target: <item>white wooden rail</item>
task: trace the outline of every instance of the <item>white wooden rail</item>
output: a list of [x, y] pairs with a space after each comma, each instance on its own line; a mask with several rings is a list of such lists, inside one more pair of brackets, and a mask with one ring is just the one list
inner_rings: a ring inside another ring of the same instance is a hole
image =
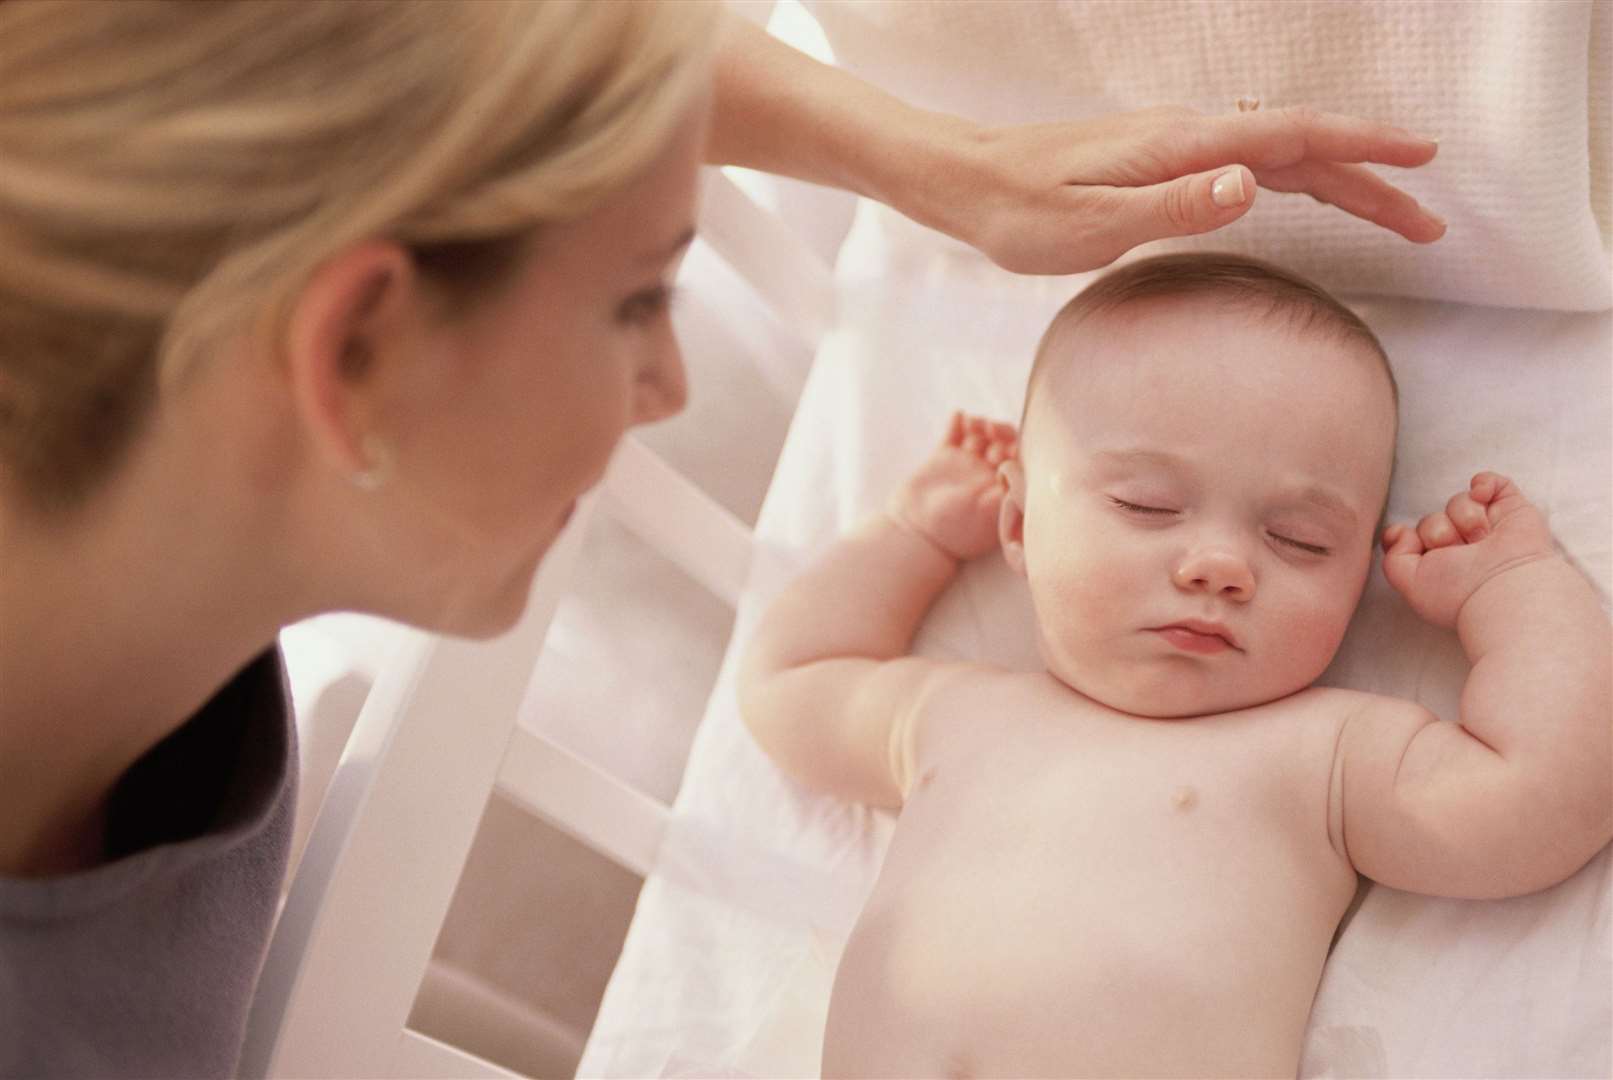
[[[378, 675], [338, 764], [283, 906], [249, 1018], [240, 1074], [246, 1077], [488, 1077], [512, 1075], [490, 1063], [408, 1029], [406, 1023], [489, 795], [495, 786], [525, 807], [637, 874], [649, 873], [667, 828], [668, 808], [589, 761], [517, 725], [516, 720], [547, 631], [596, 512], [609, 513], [730, 606], [742, 589], [750, 558], [750, 529], [631, 436], [619, 448], [600, 491], [587, 496], [542, 564], [520, 623], [493, 642], [470, 642], [409, 631]], [[701, 235], [807, 343], [814, 343], [830, 323], [834, 290], [828, 268], [792, 232], [715, 170], [707, 170]]]
[[828, 266], [782, 220], [750, 198], [720, 170], [710, 169], [704, 174], [700, 234], [760, 295], [776, 315], [813, 348], [828, 330], [834, 314], [834, 279]]
[[402, 1032], [498, 770], [541, 644], [574, 563], [596, 499], [586, 499], [549, 553], [534, 583], [528, 607], [519, 624], [495, 641], [480, 643], [422, 634], [411, 637], [372, 687], [332, 780], [275, 930], [252, 1010], [240, 1070], [243, 1076], [399, 1076]]

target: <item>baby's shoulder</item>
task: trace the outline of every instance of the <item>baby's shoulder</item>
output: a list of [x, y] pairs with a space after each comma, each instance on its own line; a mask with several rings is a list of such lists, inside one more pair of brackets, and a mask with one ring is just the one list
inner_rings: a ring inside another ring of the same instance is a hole
[[953, 741], [985, 730], [1002, 731], [1004, 726], [1044, 715], [1055, 706], [1048, 689], [1049, 678], [1043, 674], [1006, 669], [976, 662], [936, 660], [928, 670], [914, 711], [924, 741]]
[[1229, 728], [1263, 747], [1296, 763], [1307, 761], [1330, 768], [1341, 740], [1352, 721], [1360, 717], [1382, 711], [1393, 700], [1370, 692], [1332, 687], [1313, 686], [1288, 697], [1224, 716]]
[[1246, 715], [1291, 727], [1299, 723], [1311, 726], [1339, 727], [1357, 715], [1393, 704], [1397, 700], [1366, 691], [1337, 687], [1313, 686], [1290, 696], [1243, 711]]

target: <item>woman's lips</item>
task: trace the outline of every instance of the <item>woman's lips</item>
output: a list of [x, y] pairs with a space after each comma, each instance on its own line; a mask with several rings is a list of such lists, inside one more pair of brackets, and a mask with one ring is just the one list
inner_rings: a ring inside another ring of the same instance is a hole
[[1171, 644], [1184, 651], [1205, 655], [1215, 654], [1235, 647], [1226, 638], [1217, 633], [1203, 632], [1186, 627], [1173, 625], [1159, 628], [1154, 631]]

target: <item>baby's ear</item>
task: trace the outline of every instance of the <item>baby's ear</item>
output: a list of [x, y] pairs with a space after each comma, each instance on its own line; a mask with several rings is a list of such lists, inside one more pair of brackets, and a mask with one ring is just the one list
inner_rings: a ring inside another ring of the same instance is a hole
[[1000, 505], [998, 522], [1000, 546], [1006, 562], [1021, 578], [1026, 574], [1023, 543], [1024, 508], [1026, 487], [1023, 465], [1019, 459], [1011, 459], [1000, 464], [998, 468], [998, 481], [1006, 489]]

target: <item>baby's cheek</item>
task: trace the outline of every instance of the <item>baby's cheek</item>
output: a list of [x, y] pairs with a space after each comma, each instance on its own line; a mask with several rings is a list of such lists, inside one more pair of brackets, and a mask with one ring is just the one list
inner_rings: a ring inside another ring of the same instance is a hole
[[1067, 572], [1068, 567], [1032, 567], [1029, 583], [1044, 648], [1055, 655], [1046, 658], [1051, 661], [1056, 657], [1068, 662], [1079, 656], [1089, 631], [1088, 615], [1102, 599], [1093, 595], [1093, 576]]
[[1338, 604], [1332, 597], [1323, 597], [1309, 603], [1296, 604], [1287, 614], [1281, 634], [1289, 663], [1304, 686], [1321, 675], [1339, 648], [1350, 620], [1351, 609]]

